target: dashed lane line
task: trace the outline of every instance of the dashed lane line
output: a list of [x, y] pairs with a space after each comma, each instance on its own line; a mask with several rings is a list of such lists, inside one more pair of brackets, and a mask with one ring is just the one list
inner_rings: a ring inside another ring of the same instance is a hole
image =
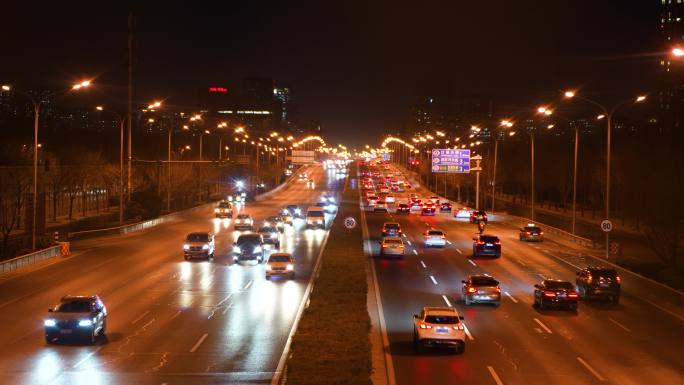
[[438, 283], [434, 277], [435, 276], [431, 275], [429, 276], [432, 281], [436, 286]]
[[505, 291], [504, 290], [504, 294], [511, 299], [514, 303], [518, 303], [518, 300], [512, 296], [509, 292]]
[[551, 334], [553, 333], [547, 326], [538, 319], [536, 318], [534, 318], [534, 321], [548, 333]]
[[487, 366], [487, 368], [490, 374], [494, 380], [497, 385], [503, 385], [503, 383], [497, 373], [492, 366]]

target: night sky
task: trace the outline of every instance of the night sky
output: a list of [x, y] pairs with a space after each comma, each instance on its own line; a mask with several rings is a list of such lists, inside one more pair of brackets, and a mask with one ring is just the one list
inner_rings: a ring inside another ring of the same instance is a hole
[[[494, 95], [498, 108], [509, 110], [529, 107], [554, 96], [554, 92], [569, 85], [582, 87], [596, 97], [610, 100], [631, 92], [657, 89], [658, 1], [545, 0], [541, 1], [367, 1], [226, 1], [210, 5], [199, 5], [210, 2], [146, 2], [133, 6], [137, 16], [136, 63], [136, 99], [165, 98], [177, 105], [194, 105], [198, 88], [213, 84], [238, 85], [243, 77], [269, 77], [290, 85], [302, 115], [322, 122], [326, 134], [332, 141], [354, 145], [375, 142], [384, 130], [392, 130], [404, 124], [408, 108], [416, 95], [424, 92], [461, 94], [482, 93]], [[126, 35], [128, 7], [107, 8], [92, 2], [33, 6], [29, 1], [3, 3], [0, 66], [0, 82], [19, 84], [25, 87], [69, 83], [84, 76], [97, 76], [97, 83], [113, 95], [124, 90], [126, 82]]]

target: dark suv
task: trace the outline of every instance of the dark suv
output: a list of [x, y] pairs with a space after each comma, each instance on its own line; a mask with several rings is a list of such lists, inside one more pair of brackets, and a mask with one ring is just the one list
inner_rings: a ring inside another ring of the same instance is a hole
[[501, 243], [499, 238], [494, 235], [490, 235], [485, 234], [481, 235], [478, 235], [473, 238], [473, 257], [484, 256], [492, 256], [497, 258], [501, 256]]
[[608, 299], [614, 303], [618, 303], [621, 290], [621, 278], [614, 269], [598, 267], [588, 267], [577, 273], [576, 283], [579, 296], [583, 299], [599, 298]]
[[247, 260], [255, 260], [259, 263], [263, 262], [264, 258], [263, 244], [264, 244], [262, 236], [263, 235], [256, 233], [241, 234], [233, 245], [234, 262], [239, 262]]

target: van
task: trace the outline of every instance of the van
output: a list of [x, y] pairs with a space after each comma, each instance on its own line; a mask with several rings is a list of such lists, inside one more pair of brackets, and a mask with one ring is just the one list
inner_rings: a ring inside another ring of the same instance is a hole
[[320, 228], [325, 229], [325, 216], [323, 208], [315, 206], [311, 206], [307, 209], [306, 218], [306, 229], [313, 228]]

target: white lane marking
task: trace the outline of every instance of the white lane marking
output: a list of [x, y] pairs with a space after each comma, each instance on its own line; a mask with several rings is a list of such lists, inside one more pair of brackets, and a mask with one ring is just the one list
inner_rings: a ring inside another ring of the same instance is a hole
[[476, 266], [478, 265], [473, 261], [470, 259], [468, 259], [468, 261], [471, 265]]
[[537, 277], [538, 276], [543, 280], [545, 280], [546, 279], [544, 275], [539, 273], [536, 273]]
[[407, 235], [404, 233], [402, 233], [402, 236], [405, 238], [407, 238]]
[[465, 324], [465, 322], [463, 325], [465, 333], [467, 336], [471, 341], [475, 339], [474, 338]]
[[181, 314], [182, 310], [181, 312], [180, 310], [176, 312], [170, 319], [172, 320], [174, 319]]
[[253, 280], [251, 280], [244, 286], [243, 290], [245, 290], [249, 289], [250, 285], [251, 286], [253, 282]]
[[458, 254], [461, 255], [463, 254], [461, 250], [457, 248], [455, 249]]
[[409, 240], [407, 240], [408, 245], [412, 245], [412, 242]]
[[487, 366], [489, 372], [496, 383], [498, 385], [503, 385], [503, 383], [497, 373], [492, 366]]
[[102, 346], [101, 346], [89, 353], [83, 358], [76, 363], [73, 367], [75, 369], [77, 368], [85, 362], [100, 350], [102, 349]]
[[194, 353], [204, 341], [208, 336], [207, 332], [200, 337], [200, 338], [190, 350], [189, 352], [192, 353]]
[[[383, 348], [385, 361], [385, 368], [388, 385], [396, 385], [396, 380], [392, 356], [390, 350], [390, 344], [387, 330], [387, 326], [384, 314], [375, 265], [369, 257], [369, 262], [371, 270], [379, 321], [379, 326], [382, 337]], [[368, 229], [365, 211], [361, 210], [360, 215], [363, 239], [364, 239], [364, 250], [367, 256], [372, 256]], [[276, 374], [273, 378], [270, 385], [279, 385], [279, 373], [282, 373], [283, 366], [279, 363]], [[285, 354], [289, 349], [286, 349], [281, 360], [284, 366]], [[359, 196], [359, 203], [361, 207], [361, 199]], [[312, 273], [312, 279], [316, 275]], [[320, 254], [319, 261], [320, 263]]]
[[630, 329], [619, 322], [610, 317], [608, 317], [608, 320], [612, 322], [624, 330], [628, 332], [631, 332], [631, 329]]
[[230, 302], [224, 309], [222, 313], [224, 315], [226, 314], [228, 310], [229, 310], [233, 307], [234, 303], [232, 302]]
[[131, 324], [134, 324], [141, 320], [144, 317], [151, 311], [147, 310], [138, 317], [131, 322]]
[[600, 381], [605, 381], [605, 378], [600, 375], [595, 369], [588, 364], [585, 360], [578, 356], [579, 357], [576, 357], [579, 362], [587, 369]]
[[426, 268], [426, 264], [424, 263], [425, 262], [421, 260], [420, 262], [423, 268]]
[[418, 255], [418, 252], [414, 249], [411, 251], [416, 255]]
[[429, 276], [433, 283], [436, 285], [438, 284], [435, 278], [433, 278], [435, 277], [431, 275]]
[[[285, 346], [278, 362], [278, 364], [271, 380], [271, 385], [279, 385], [282, 377], [287, 357], [290, 353], [290, 347], [292, 344], [292, 338], [296, 331], [305, 309], [308, 305], [314, 279], [317, 275], [321, 267], [321, 263], [323, 251], [328, 243], [328, 238], [330, 232], [326, 231], [314, 267], [306, 287], [306, 290], [303, 295], [292, 326], [285, 342]], [[361, 209], [361, 223], [364, 234], [364, 239], [368, 240], [368, 227], [366, 224], [366, 215]], [[370, 255], [370, 242], [366, 242], [367, 254]], [[394, 377], [394, 367], [391, 367], [391, 372], [389, 366], [387, 371]], [[385, 346], [385, 351], [389, 351], [389, 342]], [[361, 202], [361, 197], [359, 197], [359, 205]], [[390, 366], [391, 366], [391, 356], [390, 358]], [[373, 268], [372, 262], [370, 267]], [[381, 320], [384, 324], [384, 319]], [[395, 382], [390, 383], [395, 385]], [[376, 291], [378, 289], [376, 284]]]
[[448, 240], [446, 242], [450, 245], [452, 245], [452, 242]]
[[640, 298], [646, 302], [663, 311], [681, 320], [682, 321], [684, 321], [684, 317], [683, 316], [668, 309], [648, 299], [640, 297], [636, 298]]
[[534, 321], [546, 331], [547, 333], [552, 334], [552, 331], [543, 323], [538, 319], [536, 318], [534, 318]]
[[448, 307], [452, 307], [452, 305], [446, 296], [447, 295], [442, 295], [443, 300], [444, 300]]
[[509, 292], [505, 291], [504, 290], [504, 294], [511, 299], [514, 303], [518, 303], [518, 300], [513, 297]]

